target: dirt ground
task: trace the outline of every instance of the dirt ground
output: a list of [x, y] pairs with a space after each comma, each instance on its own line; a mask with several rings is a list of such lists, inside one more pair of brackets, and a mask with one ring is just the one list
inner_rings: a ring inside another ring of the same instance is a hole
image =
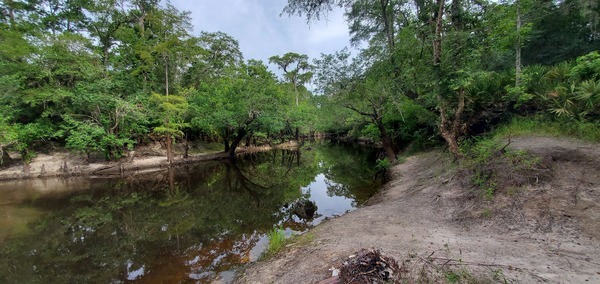
[[453, 282], [448, 271], [472, 276], [476, 282], [523, 283], [600, 283], [600, 145], [564, 139], [537, 137], [513, 138], [509, 147], [526, 150], [550, 163], [553, 177], [546, 181], [500, 193], [490, 201], [469, 197], [460, 184], [456, 169], [446, 155], [433, 152], [407, 158], [405, 162], [393, 168], [393, 179], [370, 205], [323, 223], [302, 236], [276, 256], [250, 265], [239, 273], [234, 283], [317, 283], [332, 276], [330, 269], [340, 267], [345, 259], [362, 248], [376, 248], [403, 263], [409, 273], [435, 272], [420, 278], [432, 283]]

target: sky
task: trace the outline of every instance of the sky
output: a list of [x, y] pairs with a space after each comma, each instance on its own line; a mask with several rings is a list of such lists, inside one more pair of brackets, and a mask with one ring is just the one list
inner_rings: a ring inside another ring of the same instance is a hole
[[[238, 42], [245, 59], [259, 59], [268, 65], [268, 58], [274, 55], [282, 55], [288, 52], [294, 52], [308, 55], [310, 59], [319, 58], [321, 53], [330, 54], [350, 45], [348, 28], [341, 10], [330, 13], [327, 20], [315, 21], [308, 25], [305, 18], [301, 18], [297, 16], [280, 15], [283, 8], [286, 4], [287, 0], [171, 0], [172, 4], [179, 10], [190, 11], [194, 28], [194, 35], [199, 35], [201, 31], [214, 32], [221, 31], [235, 38]], [[276, 71], [275, 65], [270, 65], [271, 71]]]

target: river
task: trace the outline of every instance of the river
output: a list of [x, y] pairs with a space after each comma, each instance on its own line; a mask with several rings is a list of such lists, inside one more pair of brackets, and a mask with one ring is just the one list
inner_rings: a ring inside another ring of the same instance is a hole
[[[301, 234], [326, 219], [341, 215], [358, 207], [379, 190], [382, 181], [375, 178], [376, 149], [322, 142], [313, 144], [301, 151], [280, 150], [242, 155], [234, 161], [209, 162], [157, 172], [113, 178], [60, 178], [13, 181], [0, 183], [0, 283], [124, 283], [128, 282], [151, 283], [177, 283], [186, 282], [209, 283], [216, 280], [225, 283], [229, 282], [239, 268], [260, 258], [268, 246], [268, 232], [276, 228], [283, 228], [288, 236]], [[312, 204], [316, 205], [314, 213], [310, 209]]]

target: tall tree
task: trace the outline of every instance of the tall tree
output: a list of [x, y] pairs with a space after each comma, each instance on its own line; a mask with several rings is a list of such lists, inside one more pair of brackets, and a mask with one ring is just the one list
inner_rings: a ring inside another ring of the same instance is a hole
[[115, 43], [117, 32], [122, 26], [130, 20], [125, 13], [124, 0], [102, 0], [100, 1], [92, 1], [86, 5], [86, 9], [85, 14], [89, 16], [86, 22], [89, 33], [94, 37], [98, 39], [102, 53], [102, 61], [105, 68], [109, 69], [110, 51]]
[[283, 76], [286, 81], [291, 84], [294, 90], [296, 107], [299, 107], [299, 92], [298, 87], [303, 85], [309, 82], [314, 74], [311, 72], [312, 66], [309, 64], [307, 55], [289, 52], [281, 56], [272, 56], [269, 58], [269, 62], [277, 65], [283, 72]]
[[191, 121], [193, 125], [206, 128], [205, 131], [212, 132], [220, 131], [225, 145], [225, 150], [230, 157], [234, 157], [236, 149], [244, 137], [250, 132], [258, 130], [263, 124], [262, 122], [270, 118], [279, 116], [278, 112], [283, 102], [283, 95], [274, 74], [268, 71], [266, 66], [260, 61], [251, 60], [232, 71], [232, 75], [202, 84], [199, 90], [190, 100], [196, 118]]
[[[301, 114], [300, 103], [300, 99], [301, 91], [305, 90], [304, 85], [310, 81], [313, 75], [312, 70], [313, 66], [309, 64], [307, 55], [289, 52], [281, 56], [273, 56], [269, 58], [269, 62], [277, 65], [279, 69], [283, 71], [284, 82], [292, 87], [293, 93], [295, 97], [295, 109], [290, 110], [290, 114], [286, 117], [286, 122], [288, 127], [288, 131], [292, 131], [291, 123], [296, 124], [295, 129], [295, 139], [299, 141], [299, 132], [300, 132], [298, 124], [300, 124], [303, 119]], [[306, 105], [306, 99], [301, 102]]]
[[86, 17], [84, 13], [84, 5], [87, 3], [82, 0], [43, 0], [38, 2], [37, 12], [40, 19], [40, 23], [43, 29], [50, 31], [54, 36], [62, 32], [74, 32], [85, 27]]
[[4, 24], [8, 28], [14, 30], [18, 29], [24, 32], [32, 28], [28, 27], [31, 26], [34, 20], [33, 16], [35, 16], [35, 0], [2, 0], [0, 3], [0, 23]]
[[395, 65], [394, 73], [397, 77], [400, 71], [392, 55], [394, 51], [399, 31], [410, 24], [410, 7], [407, 0], [378, 0], [374, 1], [370, 0], [289, 0], [283, 11], [290, 15], [306, 15], [308, 22], [326, 17], [335, 8], [343, 8], [345, 16], [348, 20], [351, 37], [351, 43], [357, 46], [364, 42], [368, 43], [368, 49], [370, 49], [372, 54], [379, 58], [385, 58]]
[[[163, 122], [161, 125], [154, 128], [154, 132], [165, 137], [167, 154], [167, 163], [172, 164], [174, 160], [173, 147], [173, 139], [177, 137], [183, 137], [182, 128], [186, 127], [186, 123], [184, 121], [184, 117], [188, 109], [188, 104], [186, 96], [168, 95], [162, 95], [154, 93], [151, 98], [158, 106], [161, 112], [161, 116], [163, 117]], [[190, 90], [184, 93], [192, 92], [195, 90]]]
[[187, 70], [183, 77], [183, 84], [187, 86], [192, 86], [197, 88], [204, 82], [213, 80], [221, 77], [230, 75], [230, 71], [243, 65], [243, 56], [240, 50], [238, 41], [229, 35], [221, 32], [202, 32], [197, 39], [197, 50], [191, 59], [191, 65]]

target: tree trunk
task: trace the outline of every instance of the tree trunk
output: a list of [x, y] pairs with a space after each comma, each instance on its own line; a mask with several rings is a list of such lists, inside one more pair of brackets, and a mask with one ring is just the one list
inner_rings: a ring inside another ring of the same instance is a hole
[[296, 83], [294, 80], [292, 82], [294, 86], [295, 93], [296, 99], [295, 97], [296, 101], [296, 106], [298, 109], [299, 105], [299, 95]]
[[174, 173], [174, 169], [170, 166], [169, 165], [168, 172], [169, 188], [170, 192], [174, 192], [175, 190], [175, 184]]
[[387, 133], [387, 132], [381, 120], [376, 120], [375, 122], [380, 132], [380, 135], [382, 143], [382, 147], [386, 154], [386, 156], [392, 165], [393, 165], [397, 162], [395, 152], [393, 146], [392, 140]]
[[108, 44], [103, 44], [103, 64], [106, 71], [108, 68], [109, 52], [109, 48]]
[[230, 136], [230, 132], [228, 128], [225, 128], [224, 131], [224, 135], [223, 139], [224, 145], [224, 151], [227, 152], [230, 150], [230, 146], [229, 142]]
[[185, 139], [185, 145], [183, 158], [186, 159], [189, 157], [189, 142], [188, 135], [186, 132]]
[[457, 140], [457, 136], [455, 135], [446, 128], [440, 128], [440, 131], [442, 136], [447, 143], [449, 149], [456, 161], [460, 161], [461, 158], [462, 160], [462, 155], [460, 152]]
[[165, 62], [165, 89], [166, 95], [168, 98], [169, 94], [169, 79], [168, 64], [167, 57], [164, 53], [163, 55], [163, 59]]
[[444, 12], [445, 0], [437, 0], [438, 10], [436, 18], [435, 35], [433, 42], [433, 54], [434, 66], [441, 64], [442, 41], [442, 34], [441, 36], [442, 30], [443, 16]]
[[520, 1], [518, 0], [516, 2], [517, 9], [516, 28], [517, 37], [516, 35], [515, 52], [515, 85], [517, 88], [520, 84], [521, 74], [521, 65], [522, 67], [521, 58], [521, 24], [522, 26], [521, 18]]
[[446, 141], [450, 151], [458, 163], [463, 157], [460, 151], [458, 144], [458, 139], [462, 131], [461, 128], [462, 115], [464, 111], [465, 105], [465, 97], [464, 90], [460, 88], [459, 92], [458, 105], [455, 111], [453, 120], [451, 123], [447, 121], [446, 114], [446, 106], [441, 96], [438, 96], [438, 100], [440, 107], [440, 115], [441, 121], [439, 126], [440, 132], [445, 141]]
[[247, 131], [245, 127], [241, 127], [243, 128], [238, 129], [236, 136], [233, 139], [230, 148], [228, 152], [228, 156], [231, 158], [234, 158], [235, 156], [235, 151], [237, 147], [247, 133]]
[[382, 19], [384, 23], [384, 30], [386, 37], [389, 55], [393, 52], [395, 45], [395, 38], [394, 23], [392, 22], [393, 16], [393, 8], [389, 2], [389, 0], [380, 0], [380, 6]]
[[16, 28], [15, 27], [14, 6], [13, 8], [13, 6], [14, 4], [12, 0], [7, 0], [9, 1], [5, 1], [6, 6], [7, 6], [9, 18], [9, 21], [12, 29]]
[[10, 165], [12, 162], [12, 160], [5, 149], [4, 150], [2, 145], [0, 145], [0, 167], [7, 165]]
[[172, 139], [170, 134], [167, 134], [166, 137], [167, 156], [167, 160], [170, 166], [173, 162], [173, 158], [172, 143]]
[[145, 33], [145, 20], [146, 14], [144, 10], [142, 13], [142, 14], [138, 20], [138, 25], [140, 30], [140, 34], [142, 38], [144, 37]]
[[252, 143], [251, 143], [253, 135], [253, 133], [251, 130], [246, 136], [245, 146], [251, 146]]

